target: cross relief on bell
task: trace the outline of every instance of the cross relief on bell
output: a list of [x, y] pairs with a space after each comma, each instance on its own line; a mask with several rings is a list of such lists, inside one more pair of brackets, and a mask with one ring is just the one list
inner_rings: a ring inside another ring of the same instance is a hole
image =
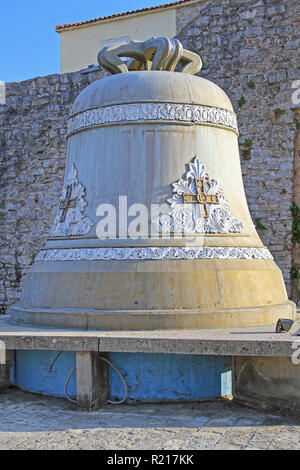
[[65, 198], [61, 200], [59, 206], [59, 210], [61, 210], [60, 223], [64, 222], [66, 218], [68, 210], [76, 207], [76, 198], [72, 198], [73, 186], [74, 185], [70, 184], [68, 186], [67, 184]]
[[58, 212], [54, 220], [52, 227], [50, 231], [50, 235], [55, 236], [60, 236], [84, 235], [88, 233], [94, 224], [90, 218], [85, 215], [85, 210], [88, 204], [85, 198], [86, 196], [86, 189], [79, 181], [77, 175], [78, 171], [74, 163], [73, 163], [68, 173], [58, 208]]
[[182, 178], [172, 184], [173, 190], [173, 196], [166, 201], [170, 204], [170, 209], [168, 213], [161, 216], [159, 220], [159, 230], [163, 233], [174, 233], [178, 232], [195, 233], [240, 233], [243, 229], [243, 223], [237, 218], [232, 216], [228, 211], [229, 202], [224, 195], [222, 187], [216, 179], [211, 179], [204, 166], [196, 156], [188, 165], [188, 170]]
[[205, 188], [205, 183], [209, 183], [209, 178], [195, 178], [195, 183], [197, 194], [183, 194], [183, 200], [185, 204], [193, 203], [192, 204], [198, 203], [199, 205], [200, 215], [201, 213], [201, 209], [203, 206], [203, 217], [208, 218], [208, 205], [213, 204], [219, 204], [219, 199], [218, 194], [207, 194]]

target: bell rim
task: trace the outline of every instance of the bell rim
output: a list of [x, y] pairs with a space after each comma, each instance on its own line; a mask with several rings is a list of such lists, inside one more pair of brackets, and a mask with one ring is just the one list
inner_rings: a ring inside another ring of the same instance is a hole
[[10, 311], [10, 323], [17, 325], [45, 328], [43, 327], [98, 331], [124, 331], [157, 330], [207, 329], [211, 328], [216, 329], [234, 327], [259, 326], [275, 324], [281, 316], [292, 320], [296, 320], [296, 304], [289, 299], [279, 304], [253, 307], [209, 309], [205, 308], [199, 309], [161, 310], [106, 310], [88, 309], [30, 308], [18, 304], [13, 306]]

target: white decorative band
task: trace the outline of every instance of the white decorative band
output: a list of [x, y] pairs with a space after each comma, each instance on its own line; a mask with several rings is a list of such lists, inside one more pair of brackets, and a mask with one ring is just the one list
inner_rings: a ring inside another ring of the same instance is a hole
[[54, 249], [42, 250], [37, 256], [36, 261], [69, 261], [108, 260], [160, 260], [164, 259], [171, 260], [186, 259], [184, 260], [203, 259], [274, 259], [268, 249], [264, 248], [228, 247], [147, 247], [105, 248]]
[[120, 123], [129, 123], [153, 121], [176, 121], [189, 123], [204, 124], [204, 123], [215, 124], [233, 129], [237, 132], [237, 119], [235, 114], [227, 110], [214, 107], [187, 104], [165, 103], [130, 103], [92, 109], [83, 112], [69, 119], [68, 124], [68, 135], [72, 134], [83, 129]]

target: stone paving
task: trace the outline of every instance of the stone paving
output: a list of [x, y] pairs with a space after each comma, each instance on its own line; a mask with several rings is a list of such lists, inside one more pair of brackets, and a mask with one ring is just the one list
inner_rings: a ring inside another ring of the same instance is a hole
[[87, 449], [126, 450], [165, 450], [232, 449], [238, 450], [249, 449], [270, 449], [274, 450], [289, 449], [300, 449], [300, 420], [268, 414], [243, 407], [234, 406], [231, 402], [226, 401], [177, 404], [169, 404], [107, 405], [104, 409], [91, 413], [77, 411], [75, 406], [66, 400], [40, 396], [15, 390], [0, 393], [0, 450], [21, 450], [26, 449], [57, 450], [72, 449], [83, 450]]

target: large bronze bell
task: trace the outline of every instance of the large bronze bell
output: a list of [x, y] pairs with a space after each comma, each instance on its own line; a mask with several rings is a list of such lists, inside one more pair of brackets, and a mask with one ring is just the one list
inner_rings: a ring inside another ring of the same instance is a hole
[[[122, 46], [110, 46], [99, 53], [99, 64], [114, 74], [88, 85], [75, 100], [69, 120], [68, 148], [64, 185], [57, 215], [45, 246], [27, 275], [19, 304], [13, 307], [11, 321], [20, 324], [87, 329], [172, 329], [244, 326], [276, 323], [279, 317], [294, 319], [296, 305], [288, 300], [281, 272], [257, 234], [249, 213], [244, 191], [239, 158], [237, 121], [229, 98], [218, 86], [206, 79], [193, 75], [201, 69], [201, 60], [196, 54], [186, 51], [177, 40], [159, 38], [140, 43], [131, 42]], [[160, 211], [153, 215], [153, 209], [159, 206]], [[120, 57], [131, 58], [125, 63]]]

